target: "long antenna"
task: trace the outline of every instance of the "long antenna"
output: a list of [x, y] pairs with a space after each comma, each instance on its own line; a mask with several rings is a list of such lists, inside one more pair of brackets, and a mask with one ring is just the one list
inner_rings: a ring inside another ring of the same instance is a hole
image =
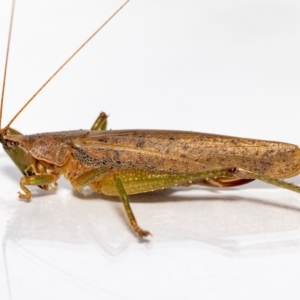
[[8, 38], [7, 45], [5, 62], [3, 78], [2, 89], [1, 95], [0, 114], [0, 128], [1, 130], [2, 118], [3, 108], [5, 89], [6, 81], [6, 77], [7, 71], [9, 54], [11, 37], [12, 33], [13, 20], [14, 14], [15, 4], [15, 0], [13, 0], [12, 3], [11, 10], [11, 14], [10, 21]]
[[106, 21], [82, 44], [62, 65], [50, 76], [48, 80], [45, 81], [45, 82], [33, 95], [23, 106], [16, 114], [6, 126], [4, 129], [4, 131], [8, 129], [13, 122], [20, 114], [32, 101], [41, 91], [63, 68], [86, 44], [107, 24], [130, 0], [126, 0]]

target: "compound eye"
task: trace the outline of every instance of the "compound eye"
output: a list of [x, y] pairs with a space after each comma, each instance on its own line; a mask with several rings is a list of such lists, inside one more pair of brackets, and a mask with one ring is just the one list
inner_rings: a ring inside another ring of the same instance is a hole
[[8, 149], [9, 148], [10, 149], [15, 147], [16, 143], [16, 142], [11, 141], [7, 141], [6, 145]]

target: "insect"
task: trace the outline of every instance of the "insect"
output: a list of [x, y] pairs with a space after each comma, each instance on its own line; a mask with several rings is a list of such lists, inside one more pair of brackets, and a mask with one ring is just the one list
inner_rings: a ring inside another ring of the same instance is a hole
[[[42, 89], [100, 30], [106, 24], [130, 1], [126, 1], [116, 12], [87, 39], [82, 45], [50, 78], [25, 104], [6, 126], [0, 129], [0, 140], [6, 152], [23, 174], [20, 180], [21, 191], [18, 196], [25, 201], [29, 201], [31, 197], [30, 185], [37, 186], [46, 190], [51, 189], [55, 191], [59, 177], [63, 174], [75, 189], [79, 191], [86, 186], [97, 192], [119, 197], [124, 206], [129, 222], [134, 232], [140, 237], [145, 237], [149, 235], [149, 231], [143, 229], [138, 225], [131, 208], [128, 195], [141, 193], [178, 186], [188, 186], [193, 184], [211, 187], [231, 187], [245, 184], [257, 179], [276, 186], [300, 193], [300, 187], [281, 180], [300, 174], [300, 150], [298, 146], [286, 143], [243, 138], [193, 132], [157, 130], [114, 130], [106, 131], [107, 123], [107, 116], [103, 111], [89, 130], [66, 131], [28, 135], [24, 135], [10, 126], [17, 117]], [[5, 81], [8, 57], [7, 52], [2, 93], [0, 123], [2, 118]]]

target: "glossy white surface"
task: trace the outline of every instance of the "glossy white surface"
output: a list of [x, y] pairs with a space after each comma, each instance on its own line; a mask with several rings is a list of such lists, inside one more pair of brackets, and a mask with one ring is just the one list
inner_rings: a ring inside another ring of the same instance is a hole
[[[62, 179], [55, 194], [34, 188], [31, 204], [19, 201], [17, 195], [20, 174], [1, 150], [0, 155], [0, 232], [2, 243], [0, 262], [0, 299], [232, 299], [294, 299], [299, 297], [300, 253], [300, 195], [257, 182], [234, 189], [179, 188], [131, 197], [133, 210], [141, 226], [151, 231], [153, 236], [148, 242], [140, 243], [128, 228], [121, 204], [118, 199], [87, 192], [85, 196], [73, 191], [68, 182]], [[300, 72], [300, 4], [296, 1], [269, 2], [265, 1], [136, 1], [132, 0], [123, 10], [49, 85], [12, 125], [24, 133], [30, 133], [89, 128], [101, 109], [109, 114], [109, 129], [142, 128], [190, 130], [289, 142], [300, 145], [299, 126]], [[115, 1], [26, 1], [17, 2], [4, 112], [4, 126], [20, 107], [68, 56], [121, 2]], [[7, 0], [0, 2], [0, 71], [3, 68], [10, 4]], [[300, 184], [297, 176], [290, 181]]]

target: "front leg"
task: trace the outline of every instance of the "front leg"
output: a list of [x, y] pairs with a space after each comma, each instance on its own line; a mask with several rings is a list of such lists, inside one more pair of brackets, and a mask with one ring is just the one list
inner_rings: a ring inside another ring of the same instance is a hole
[[20, 186], [23, 192], [19, 192], [19, 197], [24, 200], [28, 202], [29, 201], [31, 197], [31, 193], [29, 189], [25, 186], [28, 185], [43, 186], [47, 186], [51, 185], [55, 187], [57, 184], [56, 182], [57, 178], [55, 175], [51, 174], [37, 174], [39, 175], [25, 176], [20, 179]]

